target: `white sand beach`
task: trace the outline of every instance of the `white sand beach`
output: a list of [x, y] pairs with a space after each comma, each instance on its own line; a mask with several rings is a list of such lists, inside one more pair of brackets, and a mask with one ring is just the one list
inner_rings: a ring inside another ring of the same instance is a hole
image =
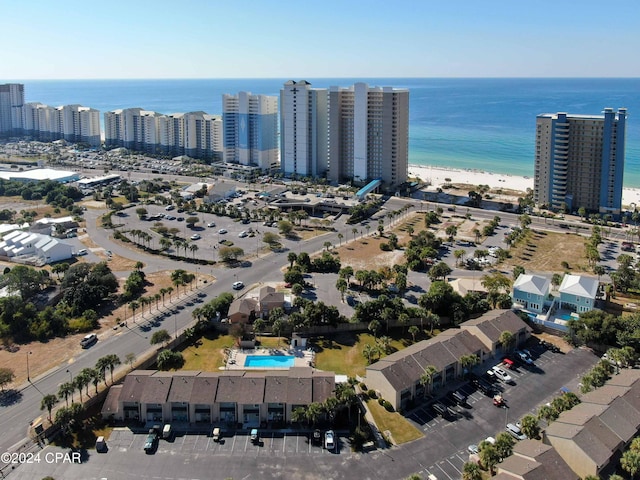
[[[431, 184], [428, 190], [435, 190], [448, 182], [444, 179], [451, 179], [450, 183], [478, 185], [487, 185], [493, 189], [500, 188], [524, 192], [529, 188], [533, 189], [534, 185], [534, 181], [533, 177], [528, 177], [487, 172], [479, 169], [449, 169], [444, 167], [428, 166], [424, 166], [411, 164], [409, 167], [409, 177], [417, 177]], [[633, 203], [640, 207], [640, 189], [624, 188], [622, 201], [623, 205], [627, 207]]]

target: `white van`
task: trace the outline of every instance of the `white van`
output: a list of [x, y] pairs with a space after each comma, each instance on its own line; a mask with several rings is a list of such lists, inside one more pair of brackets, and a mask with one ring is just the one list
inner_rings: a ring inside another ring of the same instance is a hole
[[86, 348], [90, 347], [93, 343], [97, 342], [97, 335], [95, 334], [89, 334], [84, 337], [83, 338], [80, 343], [82, 348]]
[[166, 440], [170, 438], [172, 434], [172, 428], [170, 424], [165, 424], [162, 431], [162, 438]]

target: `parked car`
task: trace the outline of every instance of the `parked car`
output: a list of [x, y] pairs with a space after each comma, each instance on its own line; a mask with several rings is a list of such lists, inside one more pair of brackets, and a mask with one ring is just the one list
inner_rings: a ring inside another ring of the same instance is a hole
[[87, 249], [81, 249], [76, 252], [76, 256], [80, 256], [87, 255], [88, 252]]
[[311, 439], [312, 444], [317, 445], [321, 445], [322, 441], [322, 434], [320, 430], [316, 429], [312, 434]]
[[467, 396], [465, 395], [461, 392], [457, 390], [450, 393], [450, 397], [459, 405], [465, 405], [467, 402]]
[[146, 453], [150, 453], [154, 452], [157, 447], [158, 441], [158, 432], [153, 428], [149, 430], [149, 431], [144, 444], [144, 450]]
[[511, 435], [518, 440], [524, 440], [527, 438], [526, 435], [524, 435], [519, 427], [511, 423], [508, 423], [505, 428], [506, 431]]
[[242, 289], [244, 286], [243, 282], [241, 281], [237, 281], [232, 284], [233, 289], [238, 290]]
[[86, 334], [88, 335], [84, 336], [80, 343], [82, 348], [84, 349], [88, 348], [92, 345], [97, 342], [98, 339], [96, 334]]
[[207, 225], [207, 227], [212, 228], [216, 226], [215, 222], [209, 222]]
[[227, 230], [223, 228], [222, 228], [218, 230], [218, 233], [221, 234], [226, 234], [227, 232]]
[[517, 350], [514, 352], [517, 358], [528, 365], [533, 365], [533, 360], [530, 355], [528, 351], [521, 350]]
[[444, 418], [448, 417], [449, 416], [453, 413], [450, 409], [443, 404], [439, 402], [437, 402], [432, 405], [432, 409], [438, 414]]
[[213, 430], [212, 435], [213, 441], [216, 442], [220, 442], [221, 436], [222, 438], [221, 430], [219, 427], [215, 427]]
[[250, 433], [250, 437], [251, 443], [255, 445], [259, 444], [260, 440], [258, 429], [254, 428], [255, 429], [252, 429]]
[[170, 439], [173, 432], [172, 433], [172, 428], [170, 424], [165, 424], [162, 431], [162, 438], [166, 440]]
[[196, 233], [197, 234], [193, 234], [190, 238], [192, 240], [197, 240], [201, 239], [201, 236], [200, 235]]
[[509, 383], [513, 381], [512, 377], [504, 370], [500, 367], [495, 365], [492, 369], [492, 370], [495, 376], [500, 380], [506, 383]]
[[104, 437], [105, 436], [100, 436], [96, 439], [96, 443], [95, 447], [97, 452], [100, 453], [104, 453], [108, 451], [108, 449], [106, 441]]
[[334, 430], [328, 430], [325, 434], [325, 448], [330, 451], [333, 451], [335, 448], [335, 435], [333, 431]]
[[479, 452], [478, 445], [474, 444], [472, 444], [467, 447], [467, 451], [471, 454], [476, 454]]

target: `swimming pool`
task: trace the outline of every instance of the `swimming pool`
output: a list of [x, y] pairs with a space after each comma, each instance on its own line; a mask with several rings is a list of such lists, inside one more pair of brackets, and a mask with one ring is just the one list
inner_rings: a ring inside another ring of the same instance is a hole
[[245, 360], [244, 367], [247, 368], [289, 368], [294, 366], [294, 356], [282, 355], [247, 355]]
[[577, 320], [578, 318], [569, 314], [563, 314], [558, 317], [559, 318], [566, 321], [573, 320]]

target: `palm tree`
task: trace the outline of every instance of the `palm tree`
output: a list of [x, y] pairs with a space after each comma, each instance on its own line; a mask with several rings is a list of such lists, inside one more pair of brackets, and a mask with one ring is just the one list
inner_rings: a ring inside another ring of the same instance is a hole
[[435, 366], [429, 365], [424, 369], [424, 373], [420, 376], [420, 383], [424, 388], [424, 396], [426, 397], [427, 393], [429, 389], [432, 384], [434, 375], [438, 372]]
[[104, 370], [100, 371], [100, 369], [96, 368], [92, 369], [91, 370], [91, 383], [93, 383], [95, 389], [95, 393], [97, 396], [98, 392], [98, 386], [99, 382], [103, 379], [104, 374]]
[[363, 348], [363, 355], [367, 358], [368, 364], [371, 364], [372, 356], [374, 355], [375, 351], [375, 346], [374, 346], [370, 344], [365, 344]]
[[507, 352], [511, 349], [515, 342], [515, 338], [513, 334], [511, 332], [507, 331], [503, 331], [500, 335], [499, 340], [503, 347], [503, 351]]
[[159, 292], [161, 296], [163, 303], [163, 308], [165, 305], [165, 295], [168, 293], [166, 288], [161, 288]]
[[81, 370], [79, 375], [83, 377], [85, 384], [86, 389], [85, 393], [88, 397], [89, 395], [88, 391], [89, 385], [92, 381], [94, 376], [94, 369], [86, 367]]
[[58, 393], [58, 397], [63, 398], [63, 396], [68, 407], [68, 399], [70, 396], [73, 403], [73, 394], [75, 390], [75, 385], [71, 382], [64, 382], [66, 383], [62, 383], [59, 387]]
[[51, 423], [52, 419], [51, 421], [51, 415], [52, 409], [58, 401], [58, 397], [56, 395], [52, 394], [47, 394], [49, 395], [45, 395], [41, 400], [41, 403], [40, 410], [45, 410], [45, 408], [48, 412], [48, 418]]
[[169, 300], [171, 304], [172, 298], [171, 300], [171, 295], [174, 290], [174, 288], [170, 286], [166, 288], [167, 294], [169, 294]]
[[420, 330], [416, 325], [415, 325], [413, 325], [409, 327], [408, 331], [412, 336], [412, 340], [415, 344], [417, 332], [418, 334]]
[[358, 232], [358, 229], [354, 227], [353, 229], [352, 227], [352, 233], [354, 237], [354, 241]]
[[345, 236], [341, 233], [338, 233], [337, 238], [338, 236], [339, 242], [339, 246], [341, 246], [341, 242], [344, 237]]
[[130, 307], [133, 313], [132, 316], [134, 324], [135, 322], [135, 313], [137, 309], [138, 309], [140, 305], [138, 301], [133, 301], [129, 303], [129, 307]]
[[482, 480], [482, 473], [480, 468], [478, 464], [473, 462], [467, 462], [463, 465], [462, 478], [464, 480]]
[[111, 381], [113, 385], [113, 372], [116, 366], [120, 365], [122, 363], [121, 362], [117, 354], [110, 354], [103, 358], [106, 358], [106, 364], [110, 371]]

